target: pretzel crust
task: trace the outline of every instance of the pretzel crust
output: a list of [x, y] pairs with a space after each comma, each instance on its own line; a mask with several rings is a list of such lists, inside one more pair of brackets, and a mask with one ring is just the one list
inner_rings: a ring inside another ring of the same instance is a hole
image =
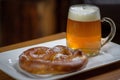
[[30, 73], [35, 74], [59, 74], [71, 72], [76, 71], [82, 68], [86, 65], [87, 61], [88, 61], [86, 56], [84, 54], [80, 49], [73, 50], [73, 49], [67, 47], [67, 46], [58, 45], [52, 48], [42, 46], [40, 47], [35, 47], [27, 50], [22, 53], [19, 57], [19, 66], [24, 70]]

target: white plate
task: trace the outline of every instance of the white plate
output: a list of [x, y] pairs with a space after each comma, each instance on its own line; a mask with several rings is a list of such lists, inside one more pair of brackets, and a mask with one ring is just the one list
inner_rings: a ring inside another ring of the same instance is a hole
[[18, 61], [18, 56], [24, 51], [30, 48], [39, 46], [43, 46], [52, 47], [56, 45], [66, 45], [66, 40], [64, 39], [61, 39], [57, 40], [44, 43], [31, 46], [21, 48], [17, 49], [4, 52], [0, 53], [0, 69], [9, 75], [18, 80], [18, 79], [21, 80], [43, 80], [58, 79], [73, 75], [84, 72], [90, 70], [103, 66], [119, 61], [120, 61], [120, 45], [116, 44], [112, 42], [111, 42], [105, 45], [101, 50], [100, 54], [94, 57], [89, 58], [89, 61], [85, 68], [84, 68], [81, 70], [74, 72], [66, 74], [60, 75], [55, 75], [48, 77], [34, 77], [34, 78], [21, 73], [21, 72], [18, 71], [15, 66]]

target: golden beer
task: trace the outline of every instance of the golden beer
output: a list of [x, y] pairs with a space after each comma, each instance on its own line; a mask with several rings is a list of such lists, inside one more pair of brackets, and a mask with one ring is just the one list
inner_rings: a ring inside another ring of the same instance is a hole
[[101, 22], [100, 18], [99, 9], [97, 7], [93, 6], [88, 6], [90, 5], [84, 6], [85, 7], [79, 5], [75, 5], [75, 6], [70, 7], [68, 15], [67, 26], [67, 37], [66, 35], [67, 41], [67, 45], [72, 48], [75, 49], [81, 49], [85, 54], [86, 52], [88, 56], [91, 55], [97, 54], [99, 51], [101, 47]]

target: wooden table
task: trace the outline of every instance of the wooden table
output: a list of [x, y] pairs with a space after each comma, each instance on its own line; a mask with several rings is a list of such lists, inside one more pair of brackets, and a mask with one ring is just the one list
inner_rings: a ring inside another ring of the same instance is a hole
[[[62, 79], [63, 80], [120, 80], [120, 61], [115, 63], [102, 67], [86, 72], [82, 73], [72, 76]], [[2, 52], [14, 49], [23, 47], [28, 46], [35, 44], [41, 43], [43, 42], [50, 41], [58, 39], [65, 38], [65, 33], [63, 33], [65, 32], [61, 33], [45, 37], [32, 40], [20, 43], [7, 46], [3, 47], [0, 48], [0, 52]], [[0, 80], [14, 80], [13, 78], [9, 76], [5, 73], [0, 70]]]

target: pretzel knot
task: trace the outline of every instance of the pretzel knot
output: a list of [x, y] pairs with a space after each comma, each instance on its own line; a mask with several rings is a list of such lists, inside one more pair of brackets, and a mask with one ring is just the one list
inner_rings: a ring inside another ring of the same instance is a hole
[[44, 47], [43, 46], [39, 47], [35, 47], [27, 50], [22, 53], [19, 57], [19, 64], [22, 69], [30, 73], [37, 74], [60, 74], [74, 71], [78, 70], [82, 68], [86, 65], [87, 61], [87, 58], [81, 50], [79, 49], [74, 50], [65, 46], [59, 45], [56, 46], [52, 48]]

